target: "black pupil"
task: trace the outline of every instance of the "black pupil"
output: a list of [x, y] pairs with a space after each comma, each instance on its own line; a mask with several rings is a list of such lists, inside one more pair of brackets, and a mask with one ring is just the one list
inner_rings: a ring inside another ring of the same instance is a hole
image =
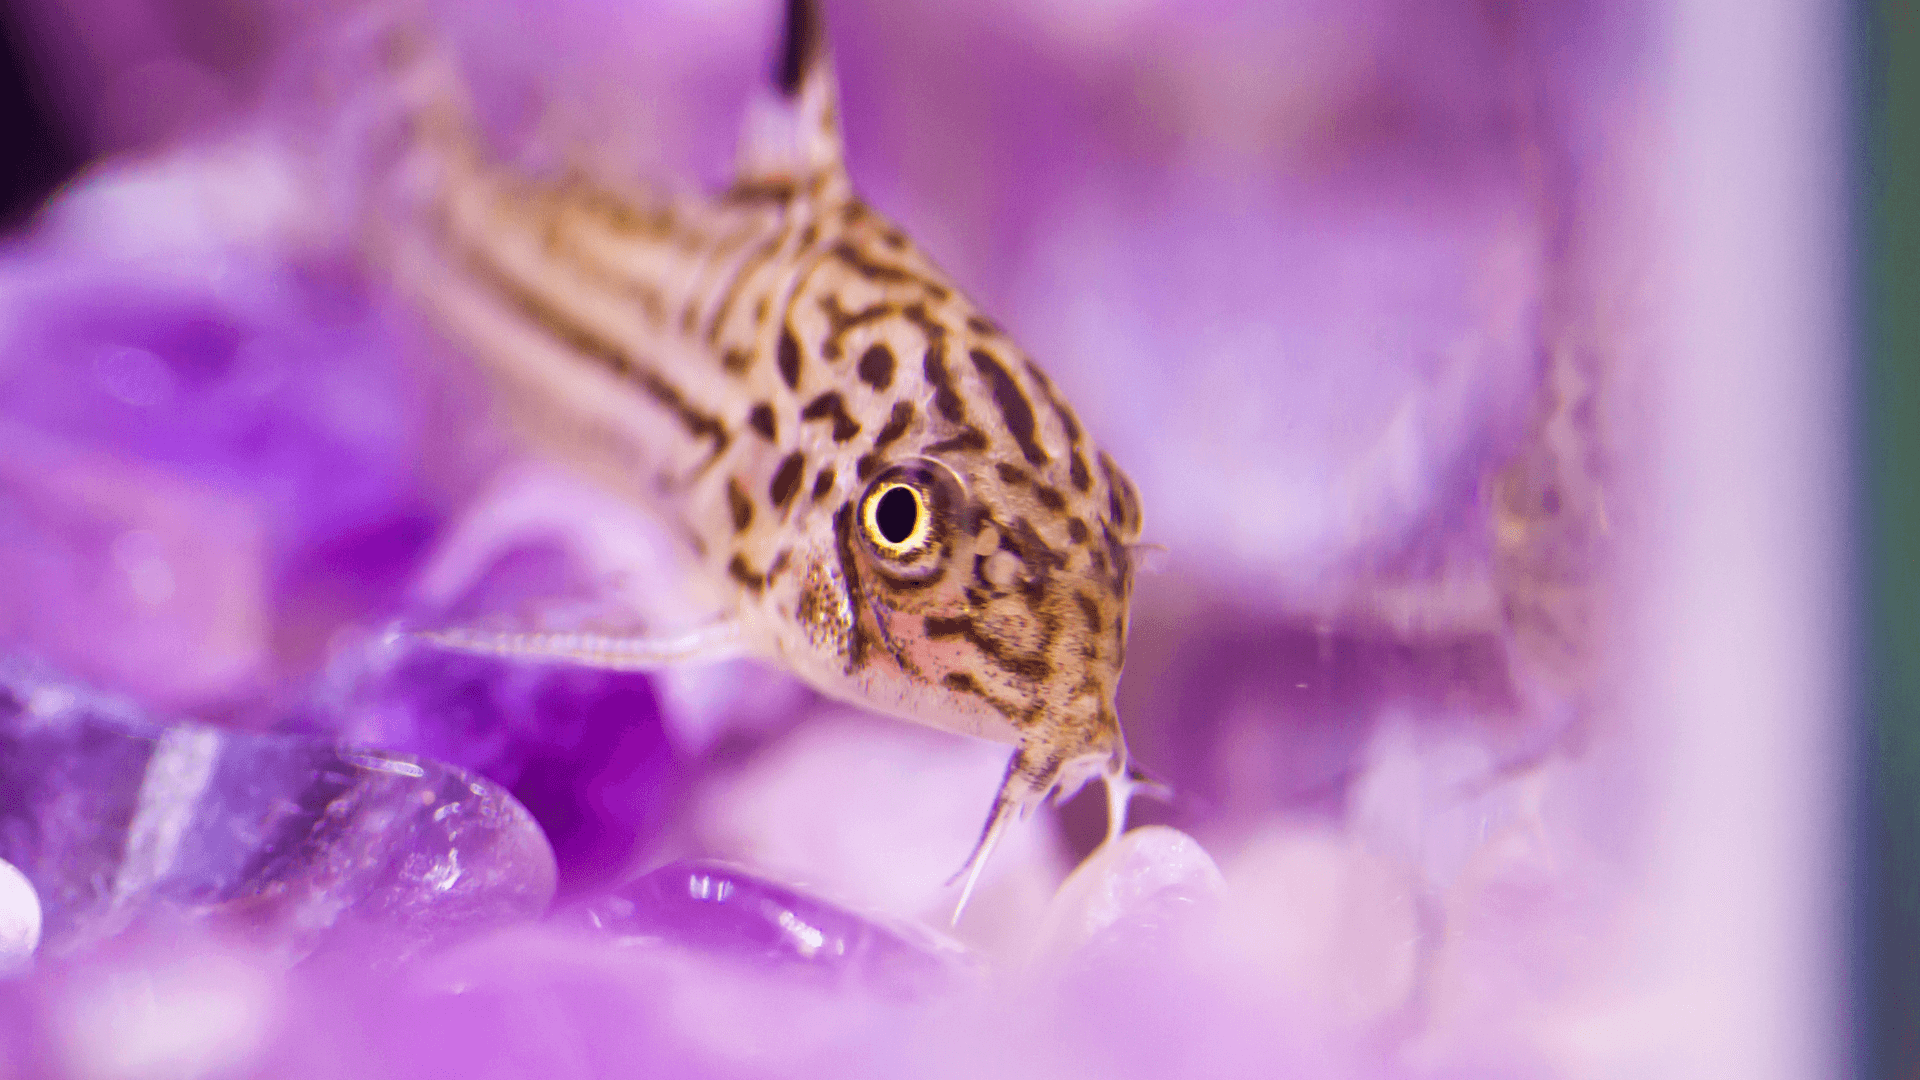
[[919, 501], [909, 489], [902, 487], [895, 487], [882, 494], [875, 510], [875, 521], [882, 536], [888, 543], [897, 545], [903, 543], [914, 531], [919, 513]]

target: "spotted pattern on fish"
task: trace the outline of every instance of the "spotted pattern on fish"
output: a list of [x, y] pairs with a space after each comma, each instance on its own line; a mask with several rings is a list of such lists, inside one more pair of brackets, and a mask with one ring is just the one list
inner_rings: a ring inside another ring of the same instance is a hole
[[[415, 152], [421, 182], [387, 258], [400, 285], [490, 371], [533, 435], [566, 461], [676, 522], [755, 647], [831, 694], [923, 722], [1009, 742], [1018, 747], [991, 820], [1096, 773], [1117, 776], [1128, 764], [1113, 700], [1124, 657], [1140, 501], [1116, 462], [1097, 446], [1054, 384], [894, 223], [856, 196], [840, 162], [837, 105], [822, 43], [801, 62], [782, 57], [783, 86], [800, 128], [796, 158], [750, 169], [717, 197], [668, 197], [579, 178], [537, 184], [483, 158], [472, 139], [425, 140]], [[890, 486], [910, 488], [926, 529], [909, 552], [876, 535], [868, 502]]]

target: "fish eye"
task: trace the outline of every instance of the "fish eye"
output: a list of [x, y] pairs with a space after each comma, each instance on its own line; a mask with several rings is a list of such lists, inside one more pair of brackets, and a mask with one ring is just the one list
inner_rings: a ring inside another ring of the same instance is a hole
[[867, 539], [884, 555], [895, 558], [911, 555], [926, 545], [931, 532], [932, 516], [926, 494], [914, 485], [896, 480], [876, 484], [865, 499], [862, 520]]

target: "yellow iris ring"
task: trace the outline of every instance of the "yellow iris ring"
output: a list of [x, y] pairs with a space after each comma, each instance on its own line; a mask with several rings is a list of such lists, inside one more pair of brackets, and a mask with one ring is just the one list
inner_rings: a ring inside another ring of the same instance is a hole
[[[870, 542], [886, 556], [899, 557], [912, 553], [926, 544], [931, 528], [931, 515], [926, 499], [920, 490], [908, 484], [895, 482], [881, 485], [869, 495], [864, 505], [862, 518], [865, 531]], [[915, 511], [914, 523], [908, 535], [897, 543], [890, 541], [881, 530], [878, 515], [881, 500], [894, 490], [904, 490], [913, 498]]]

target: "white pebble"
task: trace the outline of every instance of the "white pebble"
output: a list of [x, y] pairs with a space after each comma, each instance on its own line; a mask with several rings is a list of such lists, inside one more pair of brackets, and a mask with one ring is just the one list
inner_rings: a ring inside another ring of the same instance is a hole
[[1126, 832], [1118, 841], [1101, 846], [1062, 884], [1049, 907], [1034, 958], [1039, 963], [1057, 963], [1112, 930], [1137, 922], [1136, 931], [1144, 931], [1147, 925], [1163, 925], [1181, 909], [1198, 913], [1224, 896], [1223, 875], [1203, 847], [1190, 836], [1166, 826], [1146, 826]]
[[16, 973], [29, 965], [39, 942], [42, 926], [42, 912], [37, 892], [25, 876], [10, 863], [0, 860], [0, 976]]

